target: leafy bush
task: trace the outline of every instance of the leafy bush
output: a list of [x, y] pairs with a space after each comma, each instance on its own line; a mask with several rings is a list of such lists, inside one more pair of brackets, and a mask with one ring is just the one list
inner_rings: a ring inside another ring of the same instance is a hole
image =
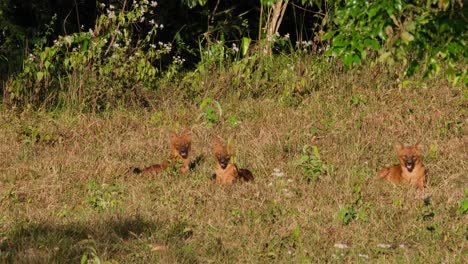
[[461, 15], [462, 9], [462, 3], [455, 0], [447, 1], [439, 0], [423, 2], [419, 1], [386, 0], [384, 1], [346, 1], [343, 6], [339, 6], [332, 15], [332, 29], [322, 36], [322, 40], [332, 39], [331, 47], [327, 50], [326, 55], [340, 57], [345, 65], [349, 66], [361, 64], [369, 55], [374, 56], [379, 53], [379, 61], [388, 63], [390, 66], [401, 65], [405, 75], [413, 75], [422, 65], [426, 66], [423, 70], [425, 76], [431, 76], [439, 71], [440, 62], [448, 62], [451, 67], [447, 75], [456, 83], [461, 79], [466, 83], [466, 70], [454, 68], [452, 63], [461, 60], [466, 60], [468, 53], [465, 48], [468, 35], [466, 19]]
[[[9, 91], [12, 101], [17, 105], [32, 107], [65, 105], [77, 107], [86, 110], [102, 110], [124, 98], [131, 98], [138, 95], [143, 87], [152, 87], [156, 80], [158, 69], [154, 66], [161, 57], [171, 51], [172, 45], [155, 41], [156, 33], [164, 27], [151, 20], [147, 22], [146, 15], [152, 13], [157, 4], [155, 1], [142, 1], [132, 5], [127, 9], [125, 1], [120, 10], [111, 5], [107, 7], [105, 14], [101, 15], [97, 20], [94, 29], [65, 36], [61, 36], [55, 41], [53, 46], [46, 46], [45, 40], [37, 45], [24, 63], [23, 71], [14, 79]], [[138, 26], [145, 26], [149, 28], [143, 38], [137, 31]], [[100, 4], [102, 8], [106, 8], [104, 4]]]

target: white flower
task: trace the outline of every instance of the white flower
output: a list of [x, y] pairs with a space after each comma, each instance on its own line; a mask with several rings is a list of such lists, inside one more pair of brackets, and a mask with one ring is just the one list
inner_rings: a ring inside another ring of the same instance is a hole
[[173, 62], [176, 64], [182, 65], [183, 63], [184, 61], [185, 63], [185, 59], [183, 59], [179, 56], [173, 56], [172, 59], [173, 57]]
[[334, 247], [341, 249], [344, 249], [349, 247], [345, 244], [340, 243], [336, 243], [335, 245], [334, 243]]
[[150, 47], [154, 49], [156, 48], [156, 45], [152, 44], [150, 44]]
[[162, 29], [165, 27], [163, 26], [165, 25], [161, 24], [158, 26]]
[[286, 33], [284, 37], [287, 39], [291, 38], [290, 37], [290, 34], [288, 32], [287, 35]]
[[113, 11], [109, 11], [108, 14], [109, 19], [111, 19], [115, 17], [115, 12]]
[[111, 4], [110, 6], [109, 4], [109, 9], [112, 10], [116, 7], [115, 6]]
[[377, 244], [377, 247], [382, 248], [390, 248], [393, 246], [390, 244], [386, 244], [381, 243]]
[[233, 43], [232, 48], [234, 51], [234, 52], [238, 53], [236, 52], [239, 52], [239, 48], [237, 47], [235, 43]]
[[112, 46], [115, 48], [118, 48], [119, 46], [119, 44], [118, 43], [114, 43]]
[[65, 36], [65, 38], [64, 38], [68, 45], [69, 44], [70, 45], [72, 41], [70, 36]]
[[154, 19], [152, 19], [148, 22], [151, 24], [155, 24], [155, 23]]
[[283, 177], [284, 175], [284, 173], [280, 171], [281, 170], [276, 168], [272, 171], [274, 172], [270, 175], [278, 177]]
[[153, 7], [155, 7], [159, 4], [155, 1], [151, 1], [150, 5]]

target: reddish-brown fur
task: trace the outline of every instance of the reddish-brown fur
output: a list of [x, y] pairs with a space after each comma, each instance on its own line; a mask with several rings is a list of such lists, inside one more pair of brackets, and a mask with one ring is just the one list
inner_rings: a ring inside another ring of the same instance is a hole
[[216, 139], [213, 144], [213, 152], [215, 156], [216, 160], [215, 177], [216, 181], [222, 184], [231, 184], [240, 179], [247, 181], [252, 181], [254, 178], [252, 172], [246, 169], [238, 169], [236, 165], [231, 162], [232, 153], [232, 149], [223, 145], [220, 141]]
[[400, 160], [400, 164], [389, 167], [386, 167], [379, 171], [377, 176], [393, 183], [407, 183], [417, 188], [423, 188], [425, 183], [426, 171], [421, 159], [421, 147], [419, 143], [413, 146], [406, 147], [402, 144], [396, 144], [396, 150]]
[[191, 148], [192, 135], [190, 129], [185, 129], [178, 136], [175, 132], [171, 132], [169, 140], [170, 141], [171, 153], [169, 159], [160, 164], [156, 164], [142, 169], [135, 168], [133, 171], [136, 173], [158, 173], [168, 168], [171, 163], [181, 162], [181, 166], [180, 170], [181, 174], [185, 175], [188, 173], [190, 160], [189, 159], [189, 155]]

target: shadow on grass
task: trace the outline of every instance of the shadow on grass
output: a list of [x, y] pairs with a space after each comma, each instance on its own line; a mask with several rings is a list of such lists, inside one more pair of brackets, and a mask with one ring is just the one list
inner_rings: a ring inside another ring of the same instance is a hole
[[132, 239], [136, 239], [140, 236], [148, 236], [158, 230], [161, 224], [148, 221], [138, 216], [129, 218], [122, 218], [116, 217], [96, 223], [77, 223], [58, 225], [46, 223], [24, 222], [15, 224], [11, 229], [0, 233], [0, 263], [79, 263], [84, 254], [91, 258], [97, 251], [99, 256], [105, 259], [110, 259], [116, 254], [129, 253], [129, 246], [126, 242]]

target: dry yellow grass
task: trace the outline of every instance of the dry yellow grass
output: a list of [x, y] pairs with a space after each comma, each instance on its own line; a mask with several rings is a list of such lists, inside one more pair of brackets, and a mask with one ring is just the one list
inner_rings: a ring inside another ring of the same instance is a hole
[[[44, 113], [14, 114], [4, 110], [0, 113], [0, 261], [17, 263], [78, 262], [84, 255], [121, 263], [182, 262], [192, 263], [305, 262], [460, 263], [466, 261], [467, 216], [456, 212], [467, 188], [468, 152], [466, 99], [459, 88], [452, 88], [442, 80], [417, 81], [411, 86], [399, 88], [396, 82], [385, 86], [363, 73], [352, 78], [338, 77], [329, 80], [328, 85], [302, 97], [299, 103], [291, 106], [280, 100], [264, 97], [253, 99], [217, 98], [224, 112], [220, 122], [210, 129], [198, 118], [201, 112], [197, 104], [182, 101], [182, 95], [176, 95], [143, 111], [118, 110], [104, 114]], [[378, 180], [375, 174], [380, 168], [398, 162], [392, 146], [398, 141], [410, 144], [420, 140], [425, 147], [425, 164], [429, 171], [428, 186], [421, 192], [407, 186], [395, 186]], [[129, 167], [158, 163], [168, 156], [168, 132], [190, 126], [193, 133], [193, 157], [201, 157], [201, 161], [187, 177], [168, 171], [159, 175], [135, 175], [127, 173]], [[214, 170], [215, 162], [211, 152], [211, 140], [216, 135], [232, 139], [236, 145], [236, 163], [255, 172], [255, 182], [228, 186], [217, 185], [209, 179]], [[304, 178], [303, 165], [296, 165], [305, 145], [317, 146], [321, 159], [330, 168], [328, 173], [321, 173], [318, 181], [308, 183]], [[348, 224], [344, 224], [338, 213], [346, 208], [356, 210]], [[271, 176], [275, 168], [284, 173], [283, 177]], [[423, 203], [425, 197], [430, 197], [430, 204]], [[338, 244], [345, 244], [348, 248], [340, 249]], [[229, 121], [234, 116], [239, 123]]]

